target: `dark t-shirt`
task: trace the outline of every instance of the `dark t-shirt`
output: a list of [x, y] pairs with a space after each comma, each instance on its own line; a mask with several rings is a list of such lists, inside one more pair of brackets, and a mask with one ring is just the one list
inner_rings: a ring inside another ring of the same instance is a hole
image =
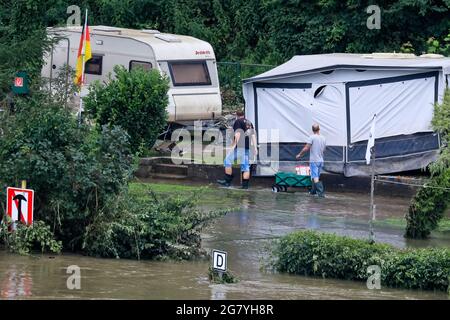
[[[250, 149], [250, 137], [253, 130], [253, 124], [248, 120], [244, 118], [238, 118], [235, 122], [233, 126], [233, 130], [234, 130], [236, 134], [236, 130], [242, 130], [241, 133], [239, 141], [237, 143], [237, 148], [241, 148], [245, 145], [245, 149], [248, 150]], [[245, 140], [243, 144], [242, 139], [246, 139]]]

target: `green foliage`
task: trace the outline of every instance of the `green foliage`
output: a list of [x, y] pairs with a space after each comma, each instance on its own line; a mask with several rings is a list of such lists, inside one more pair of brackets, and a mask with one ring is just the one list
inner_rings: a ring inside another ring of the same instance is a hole
[[325, 278], [333, 278], [350, 280], [367, 281], [369, 275], [366, 268], [371, 265], [378, 265], [381, 269], [381, 286], [415, 289], [436, 290], [447, 291], [449, 287], [450, 271], [450, 252], [446, 249], [415, 249], [401, 250], [385, 244], [372, 244], [368, 241], [311, 231], [300, 231], [288, 235], [280, 239], [273, 250], [274, 258], [273, 265], [277, 271], [309, 276], [319, 276]]
[[446, 90], [443, 103], [435, 105], [434, 115], [432, 123], [434, 129], [440, 133], [443, 145], [438, 160], [430, 166], [432, 176], [430, 180], [427, 184], [428, 188], [421, 188], [417, 193], [412, 200], [406, 217], [407, 223], [406, 232], [405, 236], [409, 238], [424, 238], [428, 237], [432, 230], [436, 229], [440, 220], [441, 220], [447, 207], [450, 202], [450, 153], [449, 149], [450, 137], [450, 90]]
[[19, 71], [27, 71], [30, 77], [32, 83], [38, 80], [40, 75], [43, 62], [44, 52], [48, 51], [53, 41], [47, 38], [46, 31], [47, 21], [47, 6], [55, 6], [61, 3], [56, 0], [37, 1], [33, 0], [18, 0], [16, 1], [1, 1], [0, 7], [0, 101], [4, 99], [7, 93], [10, 92], [14, 75]]
[[450, 167], [450, 104], [450, 89], [446, 89], [444, 96], [443, 103], [435, 105], [434, 114], [432, 122], [433, 128], [436, 131], [440, 133], [441, 141], [444, 147], [442, 148], [438, 159], [430, 168], [433, 174], [437, 175], [442, 173]]
[[[416, 52], [432, 52], [448, 54], [448, 32], [450, 28], [450, 22], [448, 18], [450, 5], [448, 0], [415, 1], [405, 0], [386, 0], [375, 2], [368, 0], [359, 1], [315, 0], [140, 0], [45, 0], [38, 2], [34, 0], [19, 0], [7, 5], [0, 5], [0, 20], [5, 25], [12, 24], [15, 31], [25, 31], [36, 30], [37, 25], [50, 26], [65, 23], [67, 6], [74, 4], [89, 9], [90, 25], [112, 25], [120, 27], [159, 29], [163, 31], [190, 35], [206, 40], [214, 46], [218, 61], [239, 61], [251, 63], [279, 64], [297, 54], [308, 54], [330, 52], [353, 52], [398, 51], [401, 45], [409, 42]], [[365, 9], [373, 3], [381, 7], [381, 30], [369, 30], [365, 23], [370, 16]], [[23, 21], [32, 22], [23, 25]], [[426, 41], [432, 37], [430, 44]]]
[[143, 146], [148, 148], [152, 147], [158, 135], [162, 133], [167, 124], [167, 112], [168, 98], [167, 94], [169, 87], [168, 80], [165, 78], [156, 70], [147, 71], [139, 68], [128, 72], [124, 67], [116, 66], [114, 70], [116, 76], [107, 84], [102, 84], [98, 82], [91, 86], [90, 94], [84, 99], [87, 112], [100, 128], [104, 125], [118, 125], [128, 132], [133, 152], [137, 152]]
[[414, 197], [411, 202], [406, 219], [407, 223], [405, 236], [408, 238], [416, 238], [420, 239], [428, 237], [432, 230], [436, 229], [446, 210], [450, 201], [450, 169], [447, 169], [446, 171], [438, 175], [432, 177], [428, 183], [426, 188], [421, 188]]
[[10, 252], [26, 255], [30, 254], [34, 250], [40, 250], [43, 254], [44, 252], [61, 253], [62, 245], [61, 241], [56, 241], [53, 234], [50, 229], [50, 226], [46, 225], [43, 221], [34, 221], [33, 226], [27, 226], [21, 223], [17, 223], [15, 231], [11, 232], [7, 229], [13, 225], [8, 217], [5, 217], [0, 223], [0, 238]]
[[84, 248], [88, 254], [96, 256], [122, 258], [149, 259], [159, 259], [167, 257], [178, 259], [189, 259], [206, 255], [201, 246], [200, 231], [205, 224], [212, 219], [221, 216], [224, 212], [203, 212], [195, 208], [195, 200], [191, 198], [171, 197], [161, 200], [151, 192], [144, 198], [135, 196], [125, 193], [111, 201], [95, 215], [92, 224], [88, 226], [84, 239]]
[[438, 39], [434, 37], [432, 37], [427, 40], [428, 52], [429, 53], [437, 54], [441, 54], [445, 56], [450, 56], [450, 28], [448, 34], [442, 37], [442, 39]]
[[119, 193], [126, 185], [132, 172], [131, 159], [127, 134], [118, 127], [104, 128], [100, 134], [86, 126], [79, 126], [75, 118], [59, 104], [50, 102], [44, 91], [30, 97], [16, 100], [16, 112], [3, 121], [0, 126], [4, 134], [0, 142], [0, 202], [3, 206], [6, 198], [5, 191], [7, 186], [17, 186], [22, 179], [27, 180], [29, 187], [35, 190], [35, 219], [44, 221], [52, 227], [58, 239], [62, 240], [65, 246], [76, 249], [81, 246], [81, 238], [90, 216], [105, 204], [107, 198]]
[[211, 283], [218, 284], [231, 284], [236, 283], [239, 281], [237, 277], [230, 271], [228, 270], [220, 275], [218, 271], [214, 270], [211, 265], [208, 269], [208, 276]]

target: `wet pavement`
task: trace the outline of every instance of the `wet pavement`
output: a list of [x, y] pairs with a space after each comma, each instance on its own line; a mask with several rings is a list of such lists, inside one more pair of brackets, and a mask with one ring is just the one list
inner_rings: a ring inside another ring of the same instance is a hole
[[[275, 194], [266, 189], [242, 191], [233, 200], [241, 208], [218, 219], [203, 231], [203, 246], [208, 250], [215, 249], [228, 251], [228, 267], [240, 280], [237, 284], [213, 285], [208, 281], [208, 261], [186, 262], [170, 262], [138, 261], [92, 258], [79, 255], [64, 254], [59, 256], [40, 255], [28, 257], [13, 255], [0, 251], [0, 297], [8, 299], [43, 299], [47, 298], [118, 299], [448, 299], [448, 294], [441, 292], [390, 289], [368, 290], [365, 283], [279, 274], [266, 271], [261, 267], [267, 260], [267, 249], [272, 239], [299, 229], [313, 229], [361, 238], [368, 238], [369, 197], [364, 195], [330, 193], [326, 199], [314, 198], [303, 192]], [[389, 243], [399, 247], [450, 247], [450, 235], [441, 234], [424, 241], [405, 241], [402, 228], [376, 225], [375, 230], [376, 240]], [[377, 219], [404, 216], [410, 200], [402, 198], [376, 197]], [[81, 290], [69, 290], [66, 285], [67, 277], [66, 270], [69, 265], [78, 265], [81, 269]], [[223, 189], [217, 189], [218, 193], [223, 194]]]

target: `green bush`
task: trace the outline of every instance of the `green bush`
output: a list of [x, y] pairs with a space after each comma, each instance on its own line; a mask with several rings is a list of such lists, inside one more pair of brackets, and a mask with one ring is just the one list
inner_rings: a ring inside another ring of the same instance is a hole
[[214, 270], [211, 265], [208, 269], [208, 277], [211, 283], [216, 284], [229, 284], [238, 283], [239, 279], [229, 270], [220, 274], [217, 270]]
[[174, 197], [160, 200], [152, 193], [143, 198], [125, 193], [111, 201], [96, 214], [92, 222], [87, 228], [84, 238], [84, 249], [89, 255], [104, 257], [146, 259], [159, 259], [167, 257], [178, 259], [189, 259], [197, 257], [204, 257], [206, 253], [201, 247], [201, 240], [199, 232], [208, 221], [223, 214], [223, 212], [203, 212], [195, 208], [196, 200], [191, 197], [186, 198]]
[[447, 89], [444, 96], [443, 103], [435, 105], [434, 114], [432, 123], [434, 129], [440, 133], [443, 146], [442, 146], [439, 157], [436, 162], [430, 165], [432, 176], [430, 180], [427, 184], [429, 188], [421, 188], [413, 198], [406, 216], [407, 224], [405, 236], [409, 238], [424, 238], [428, 237], [432, 230], [436, 229], [438, 223], [442, 218], [450, 202], [450, 151], [449, 147], [450, 139], [450, 90]]
[[440, 290], [446, 291], [449, 287], [450, 267], [450, 252], [446, 249], [415, 249], [401, 250], [385, 244], [372, 244], [368, 241], [311, 231], [299, 231], [283, 237], [276, 245], [273, 250], [274, 259], [272, 262], [274, 267], [277, 271], [310, 276], [319, 276], [325, 278], [332, 278], [362, 281], [368, 281], [367, 267], [371, 265], [378, 265], [381, 269], [381, 284], [385, 286], [402, 288]]
[[0, 238], [10, 252], [26, 255], [30, 253], [34, 250], [40, 250], [43, 254], [44, 252], [61, 253], [62, 245], [61, 241], [56, 241], [52, 232], [51, 231], [49, 226], [42, 221], [34, 221], [33, 226], [27, 226], [21, 223], [16, 223], [16, 230], [13, 232], [8, 231], [12, 224], [9, 219], [4, 218], [0, 223]]
[[115, 76], [106, 84], [96, 82], [91, 86], [89, 95], [85, 99], [85, 106], [90, 118], [93, 118], [100, 129], [104, 125], [118, 125], [128, 132], [133, 152], [137, 152], [142, 147], [151, 148], [159, 135], [167, 125], [167, 121], [168, 91], [169, 87], [168, 80], [162, 76], [157, 70], [148, 71], [138, 68], [129, 72], [123, 66], [117, 66], [114, 68]]
[[132, 160], [130, 153], [127, 134], [118, 127], [104, 128], [100, 133], [85, 126], [79, 126], [74, 116], [57, 104], [50, 102], [44, 91], [29, 97], [16, 100], [17, 112], [6, 118], [0, 125], [4, 134], [0, 140], [0, 204], [4, 209], [6, 196], [5, 192], [7, 186], [18, 186], [22, 178], [28, 181], [28, 187], [35, 190], [35, 220], [41, 220], [51, 226], [58, 239], [63, 241], [65, 248], [80, 249], [85, 227], [89, 224], [91, 215], [105, 205], [107, 199], [120, 193], [123, 188], [127, 188], [127, 183], [132, 173]]
[[36, 248], [36, 241], [40, 241], [42, 248], [57, 249], [56, 243], [50, 241], [50, 235], [61, 241], [65, 249], [79, 250], [93, 256], [147, 259], [168, 257], [187, 259], [204, 255], [201, 245], [199, 232], [204, 224], [222, 213], [218, 212], [204, 212], [197, 210], [193, 199], [165, 198], [128, 194], [128, 183], [133, 171], [132, 160], [127, 133], [117, 126], [103, 126], [101, 133], [85, 125], [79, 125], [74, 117], [57, 103], [51, 102], [44, 92], [36, 92], [32, 97], [17, 100], [17, 110], [0, 123], [0, 127], [4, 133], [0, 142], [0, 206], [5, 209], [6, 186], [17, 186], [22, 179], [27, 179], [28, 187], [35, 190], [35, 220], [39, 220], [33, 228], [22, 227], [10, 234], [4, 231], [5, 236], [0, 238], [13, 252], [27, 253]]
[[409, 238], [420, 239], [428, 237], [433, 230], [437, 228], [439, 222], [442, 218], [450, 200], [450, 190], [442, 188], [450, 188], [450, 168], [443, 173], [432, 177], [427, 184], [429, 187], [420, 189], [411, 201], [406, 218], [407, 223], [405, 237]]

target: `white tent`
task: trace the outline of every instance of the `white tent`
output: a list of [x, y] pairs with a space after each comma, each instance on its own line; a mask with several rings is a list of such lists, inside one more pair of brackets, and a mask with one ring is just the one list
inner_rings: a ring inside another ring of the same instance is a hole
[[[365, 154], [372, 116], [377, 113], [376, 144], [376, 173], [381, 174], [398, 172], [423, 168], [436, 158], [440, 145], [439, 135], [433, 132], [431, 125], [434, 104], [442, 101], [445, 88], [448, 84], [450, 76], [450, 59], [432, 55], [421, 56], [393, 54], [326, 54], [322, 55], [296, 56], [289, 61], [267, 72], [244, 81], [243, 89], [246, 106], [246, 117], [254, 123], [258, 134], [258, 144], [263, 147], [268, 146], [269, 154], [274, 145], [279, 146], [279, 162], [272, 159], [262, 151], [259, 158], [258, 175], [273, 175], [277, 170], [292, 171], [296, 163], [295, 156], [307, 141], [313, 123], [320, 124], [322, 133], [327, 139], [327, 148], [325, 155], [325, 170], [351, 176], [368, 174], [369, 170], [365, 162]], [[278, 130], [278, 134], [270, 134], [271, 130]]]

